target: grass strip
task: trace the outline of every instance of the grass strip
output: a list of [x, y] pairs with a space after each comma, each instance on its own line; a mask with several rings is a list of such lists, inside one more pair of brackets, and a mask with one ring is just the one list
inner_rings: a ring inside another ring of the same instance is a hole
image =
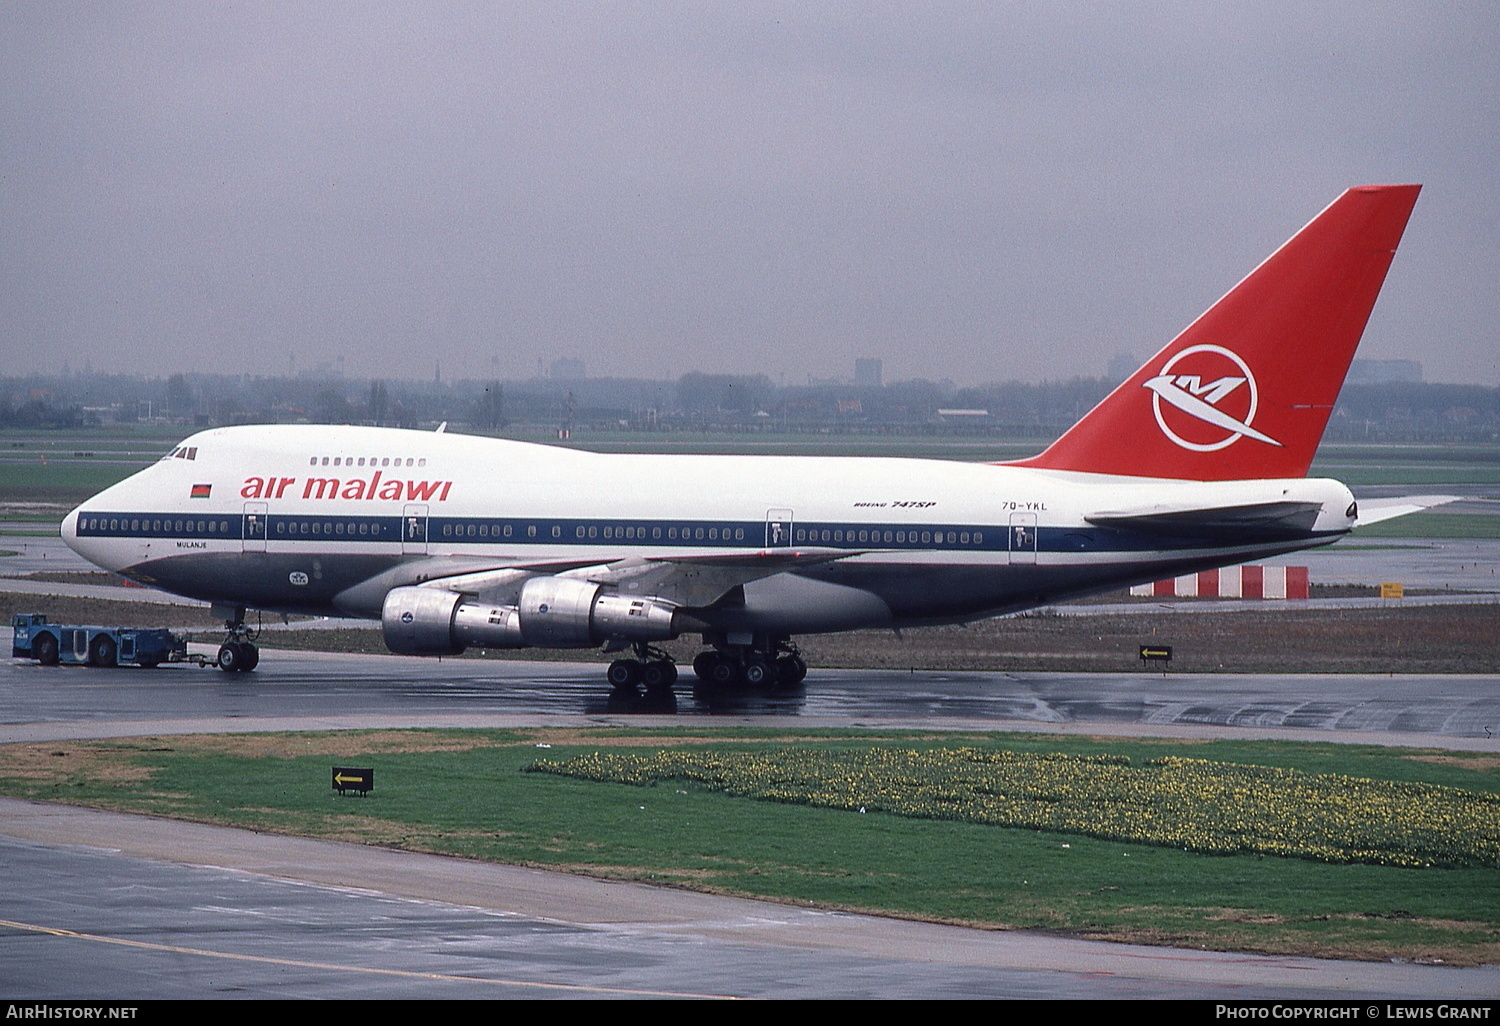
[[[667, 749], [736, 750], [766, 758], [787, 748], [951, 750], [1101, 758], [1100, 766], [1141, 766], [1166, 756], [1451, 787], [1486, 795], [1500, 794], [1500, 761], [1494, 755], [1354, 745], [1232, 740], [1205, 741], [903, 731], [731, 728], [678, 724], [655, 727], [560, 726], [517, 730], [388, 730], [185, 736], [0, 745], [0, 794], [573, 872], [817, 906], [997, 928], [1042, 929], [1066, 935], [1220, 949], [1349, 958], [1430, 960], [1456, 964], [1500, 963], [1500, 874], [1493, 865], [1434, 868], [1334, 863], [1249, 853], [1219, 855], [1049, 831], [742, 799], [692, 783], [647, 788], [522, 771], [540, 757], [564, 761], [595, 752], [637, 754]], [[333, 765], [374, 767], [377, 787], [368, 798], [340, 797], [328, 786]]]

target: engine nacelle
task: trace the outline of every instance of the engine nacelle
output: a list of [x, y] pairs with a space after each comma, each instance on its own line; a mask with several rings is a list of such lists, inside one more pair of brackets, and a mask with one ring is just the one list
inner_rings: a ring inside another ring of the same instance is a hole
[[542, 577], [528, 580], [521, 591], [519, 610], [521, 629], [527, 641], [538, 647], [590, 647], [612, 637], [638, 641], [664, 640], [675, 636], [673, 625], [674, 607], [653, 598], [628, 597], [602, 591], [600, 585], [578, 579], [559, 577]]
[[464, 649], [454, 641], [452, 630], [454, 615], [463, 596], [438, 589], [409, 586], [390, 589], [382, 606], [382, 632], [385, 643], [391, 651], [400, 654], [438, 655], [459, 653]]
[[410, 586], [392, 589], [387, 595], [382, 609], [382, 631], [387, 648], [399, 654], [428, 655], [458, 654], [469, 647], [498, 648], [519, 648], [527, 644], [520, 629], [516, 607], [465, 602], [460, 594], [435, 588]]
[[399, 654], [428, 655], [457, 654], [470, 647], [493, 648], [545, 647], [550, 648], [590, 648], [612, 637], [636, 641], [653, 641], [674, 638], [674, 607], [653, 598], [631, 597], [602, 592], [600, 585], [570, 578], [542, 577], [529, 579], [521, 590], [519, 606], [502, 606], [466, 601], [461, 594], [438, 588], [418, 586], [396, 587], [386, 594], [382, 612], [382, 631], [387, 648]]

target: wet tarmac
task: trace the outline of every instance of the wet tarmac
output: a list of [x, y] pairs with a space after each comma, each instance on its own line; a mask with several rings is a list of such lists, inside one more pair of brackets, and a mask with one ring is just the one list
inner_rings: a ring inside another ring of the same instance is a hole
[[[521, 997], [1028, 997], [1252, 999], [1500, 998], [1500, 970], [1274, 958], [1078, 941], [1021, 932], [1000, 933], [823, 912], [347, 845], [0, 800], [0, 995], [26, 999]], [[683, 682], [670, 702], [611, 695], [594, 663], [445, 660], [267, 650], [256, 672], [232, 675], [186, 666], [138, 669], [43, 668], [28, 661], [0, 662], [0, 743], [185, 732], [411, 726], [703, 723], [1041, 731], [1123, 735], [1270, 737], [1444, 748], [1500, 754], [1500, 675], [1367, 675], [1089, 674], [814, 670], [799, 690], [708, 693]], [[1388, 552], [1448, 579], [1500, 554], [1500, 542], [1476, 548], [1377, 548], [1351, 555], [1384, 580]], [[45, 545], [25, 557], [57, 567]]]

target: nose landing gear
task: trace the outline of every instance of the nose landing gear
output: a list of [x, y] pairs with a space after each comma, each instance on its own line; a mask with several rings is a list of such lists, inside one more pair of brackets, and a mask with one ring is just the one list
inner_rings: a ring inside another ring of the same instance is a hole
[[227, 610], [217, 606], [214, 611], [225, 616], [226, 637], [217, 654], [215, 663], [224, 672], [247, 672], [255, 669], [259, 661], [258, 647], [254, 642], [258, 639], [259, 631], [251, 628], [245, 622], [245, 607], [235, 607]]

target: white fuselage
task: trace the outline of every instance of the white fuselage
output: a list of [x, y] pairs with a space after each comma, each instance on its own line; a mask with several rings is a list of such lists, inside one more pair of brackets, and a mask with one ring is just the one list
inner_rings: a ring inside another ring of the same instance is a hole
[[[1327, 543], [1353, 526], [1352, 496], [1340, 482], [1318, 479], [1188, 482], [916, 459], [602, 454], [482, 437], [362, 427], [268, 426], [212, 429], [187, 438], [170, 456], [89, 500], [66, 518], [62, 536], [82, 556], [106, 569], [194, 598], [251, 608], [379, 617], [378, 603], [363, 585], [377, 578], [398, 584], [512, 567], [543, 574], [641, 561], [682, 562], [744, 559], [757, 553], [815, 550], [827, 557], [809, 567], [748, 580], [738, 604], [722, 614], [729, 626], [788, 632], [966, 620], [1138, 582]], [[1302, 533], [1261, 536], [1110, 526], [1100, 515], [1231, 508], [1281, 502], [1309, 509]]]

